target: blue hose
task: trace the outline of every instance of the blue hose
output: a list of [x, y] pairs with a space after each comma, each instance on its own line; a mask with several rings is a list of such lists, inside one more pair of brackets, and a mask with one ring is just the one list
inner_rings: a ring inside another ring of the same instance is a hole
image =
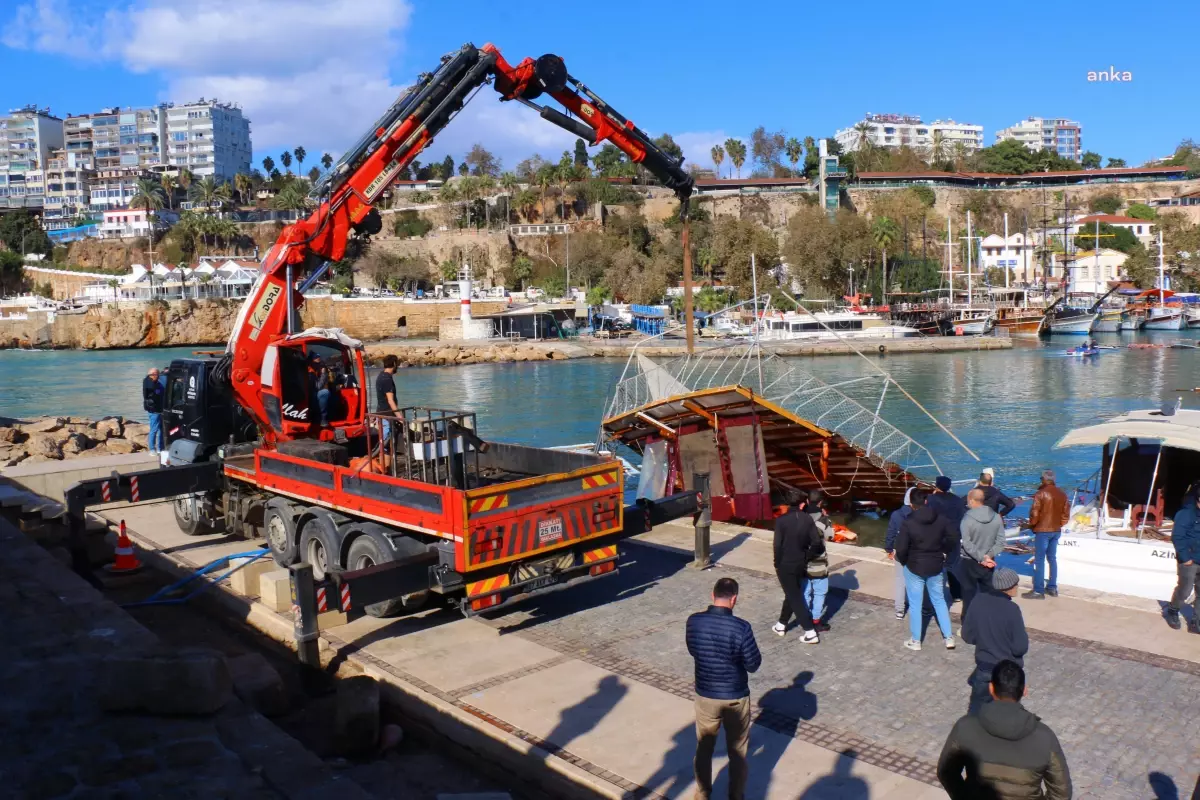
[[[122, 604], [121, 608], [131, 608], [155, 605], [179, 605], [184, 603], [243, 568], [269, 553], [269, 549], [265, 549], [227, 555], [217, 559], [198, 569], [187, 577], [159, 590], [143, 601]], [[203, 581], [201, 587], [181, 597], [168, 597], [193, 581], [197, 580], [223, 566], [233, 559], [248, 558], [249, 560], [227, 571], [210, 581]]]

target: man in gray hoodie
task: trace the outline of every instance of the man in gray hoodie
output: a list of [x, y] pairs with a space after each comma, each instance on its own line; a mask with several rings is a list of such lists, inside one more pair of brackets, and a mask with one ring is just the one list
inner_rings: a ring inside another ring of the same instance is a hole
[[1005, 544], [1005, 534], [1002, 516], [985, 504], [985, 491], [977, 487], [967, 494], [967, 512], [960, 523], [962, 556], [956, 567], [962, 592], [962, 617], [965, 619], [970, 604], [978, 592], [990, 589], [996, 557], [1003, 551]]

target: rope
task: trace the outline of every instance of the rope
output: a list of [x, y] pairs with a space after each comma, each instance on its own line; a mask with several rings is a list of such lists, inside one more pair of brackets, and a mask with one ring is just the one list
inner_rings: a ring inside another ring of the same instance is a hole
[[[159, 590], [143, 601], [122, 604], [121, 608], [132, 608], [156, 605], [181, 605], [259, 559], [269, 554], [270, 550], [265, 548], [257, 550], [223, 556], [194, 571], [191, 575]], [[210, 581], [201, 581], [203, 586], [181, 597], [168, 597], [190, 583], [200, 579], [236, 558], [248, 558], [246, 562], [225, 572]]]

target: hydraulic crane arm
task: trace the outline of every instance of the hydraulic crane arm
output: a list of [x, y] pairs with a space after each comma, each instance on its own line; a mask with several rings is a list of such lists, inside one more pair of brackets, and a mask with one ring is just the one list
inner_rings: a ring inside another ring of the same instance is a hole
[[[261, 264], [262, 275], [242, 307], [231, 334], [227, 353], [231, 359], [229, 378], [236, 399], [265, 432], [268, 442], [277, 438], [264, 409], [259, 379], [267, 346], [293, 331], [294, 309], [303, 302], [303, 294], [294, 287], [306, 275], [308, 286], [333, 262], [343, 259], [350, 234], [372, 235], [382, 230], [382, 220], [373, 204], [407, 165], [426, 147], [483, 84], [491, 82], [503, 100], [515, 100], [538, 111], [543, 118], [594, 144], [609, 141], [675, 192], [682, 204], [681, 215], [686, 219], [694, 179], [682, 168], [682, 158], [675, 158], [654, 144], [650, 137], [569, 74], [561, 57], [549, 54], [511, 66], [494, 45], [466, 45], [444, 57], [436, 72], [421, 75], [313, 189], [320, 204], [307, 218], [285, 227]], [[572, 115], [532, 102], [545, 95], [555, 99]]]

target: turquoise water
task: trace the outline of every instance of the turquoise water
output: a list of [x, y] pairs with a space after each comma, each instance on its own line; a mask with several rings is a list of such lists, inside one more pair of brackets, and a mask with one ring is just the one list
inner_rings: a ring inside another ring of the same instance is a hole
[[[1052, 451], [1052, 445], [1067, 429], [1133, 408], [1155, 407], [1178, 396], [1174, 390], [1199, 385], [1200, 350], [1158, 350], [1106, 352], [1089, 360], [1064, 357], [1063, 351], [1076, 343], [1070, 336], [1047, 343], [1017, 343], [1013, 350], [872, 357], [981, 457], [975, 461], [895, 390], [889, 392], [883, 415], [929, 449], [945, 472], [960, 480], [974, 477], [984, 465], [996, 469], [998, 485], [1018, 495], [1032, 489], [1042, 468], [1057, 468], [1065, 485], [1088, 477], [1098, 466], [1099, 454], [1090, 450]], [[405, 369], [398, 372], [396, 381], [402, 405], [424, 405], [477, 411], [484, 437], [540, 445], [559, 445], [593, 440], [604, 403], [625, 362], [611, 358], [569, 361]], [[0, 416], [20, 417], [47, 414], [142, 417], [139, 384], [147, 368], [193, 352], [190, 347], [160, 350], [24, 352], [0, 351]], [[798, 360], [830, 384], [866, 374], [870, 365], [855, 356]], [[846, 391], [873, 409], [879, 395], [849, 386]], [[1200, 406], [1190, 393], [1183, 398], [1187, 407]], [[1118, 343], [1118, 334], [1100, 338], [1101, 343]]]

